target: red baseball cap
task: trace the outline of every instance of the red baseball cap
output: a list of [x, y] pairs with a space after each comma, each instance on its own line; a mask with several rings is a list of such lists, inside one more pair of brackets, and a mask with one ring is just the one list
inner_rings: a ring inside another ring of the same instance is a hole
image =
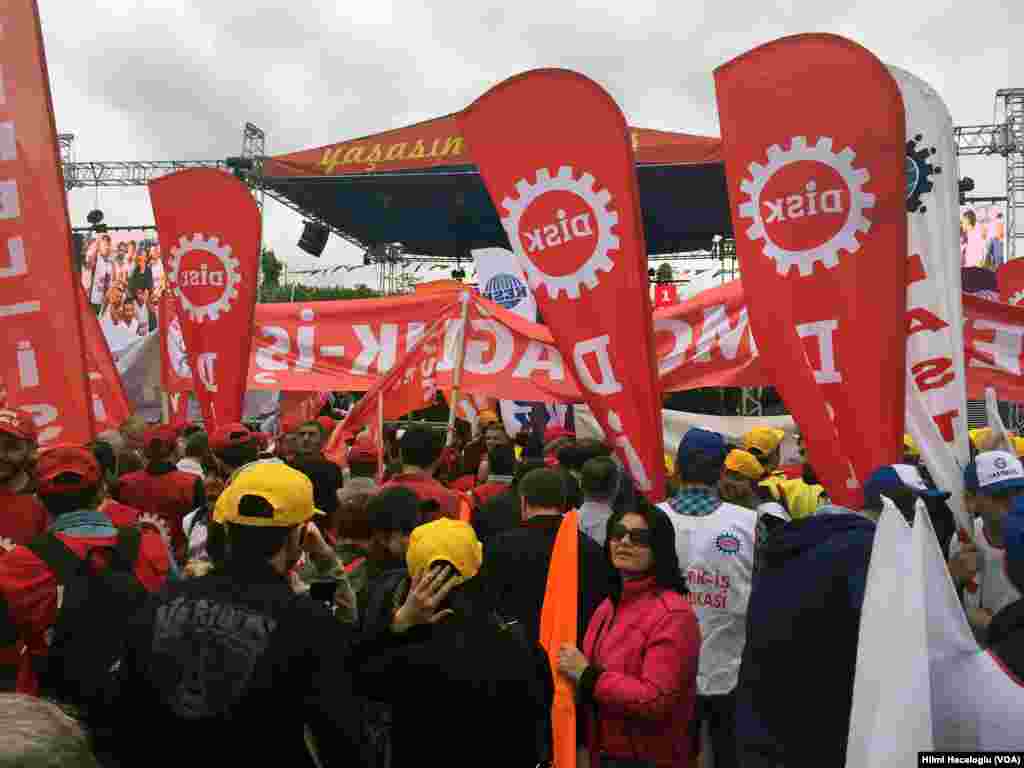
[[162, 424], [153, 426], [147, 429], [144, 434], [144, 446], [148, 449], [153, 442], [160, 442], [169, 445], [173, 445], [176, 441], [178, 437], [178, 429], [172, 425]]
[[317, 418], [316, 421], [328, 435], [333, 432], [337, 423], [334, 419], [329, 416], [324, 415]]
[[38, 491], [39, 495], [74, 492], [98, 485], [102, 476], [101, 468], [93, 453], [85, 448], [76, 446], [56, 446], [40, 453], [36, 465], [36, 475], [38, 483]]
[[0, 409], [0, 431], [22, 440], [27, 440], [34, 443], [37, 439], [37, 431], [33, 420], [31, 416], [23, 412], [7, 409]]
[[230, 448], [246, 444], [254, 439], [258, 439], [257, 434], [252, 432], [242, 423], [229, 423], [219, 426], [209, 438], [210, 449], [216, 453]]
[[358, 436], [349, 451], [348, 456], [348, 461], [353, 462], [366, 463], [379, 461], [380, 453], [376, 444], [372, 436], [368, 433], [363, 433]]

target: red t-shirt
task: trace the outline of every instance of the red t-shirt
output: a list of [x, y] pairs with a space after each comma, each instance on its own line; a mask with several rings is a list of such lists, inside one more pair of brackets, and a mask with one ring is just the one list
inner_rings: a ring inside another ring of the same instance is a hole
[[34, 494], [13, 494], [5, 488], [0, 488], [0, 554], [13, 549], [15, 545], [26, 545], [39, 535], [45, 532], [49, 524], [49, 513]]
[[155, 518], [152, 523], [171, 541], [176, 552], [184, 551], [186, 543], [182, 520], [202, 503], [203, 497], [201, 481], [196, 475], [179, 471], [167, 464], [167, 468], [159, 468], [154, 472], [148, 469], [128, 474], [121, 478], [118, 489], [118, 501], [139, 510], [144, 517]]
[[[55, 623], [57, 615], [57, 578], [48, 566], [26, 547], [18, 546], [0, 559], [0, 600], [6, 603], [7, 616], [0, 619], [9, 620], [16, 630], [20, 644], [26, 644], [28, 652], [20, 656], [18, 676], [18, 692], [34, 695], [38, 693], [38, 683], [32, 668], [31, 657], [45, 655], [47, 647], [44, 637], [47, 630]], [[135, 567], [135, 576], [148, 592], [157, 592], [165, 582], [169, 571], [169, 553], [161, 537], [153, 531], [143, 531], [138, 558]], [[57, 533], [58, 538], [82, 558], [89, 548], [116, 546], [116, 537], [81, 537]], [[109, 562], [109, 551], [99, 550], [94, 555], [97, 564], [104, 568]]]

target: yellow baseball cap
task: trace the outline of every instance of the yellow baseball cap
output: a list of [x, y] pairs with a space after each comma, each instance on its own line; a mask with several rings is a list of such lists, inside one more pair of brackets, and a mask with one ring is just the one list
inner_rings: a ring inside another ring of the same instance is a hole
[[911, 455], [916, 457], [920, 455], [919, 450], [910, 434], [904, 434], [903, 440], [904, 452], [906, 454]]
[[725, 468], [738, 473], [752, 480], [757, 481], [763, 477], [765, 472], [763, 467], [756, 457], [747, 451], [734, 449], [727, 456], [725, 462]]
[[419, 526], [412, 531], [406, 556], [407, 566], [411, 577], [416, 578], [438, 561], [450, 562], [459, 573], [452, 577], [458, 585], [476, 576], [482, 566], [483, 554], [482, 545], [471, 525], [465, 522], [446, 518], [441, 518], [432, 522]]
[[992, 439], [992, 430], [988, 427], [973, 429], [968, 431], [970, 441], [975, 448], [980, 452], [990, 450]]
[[[305, 474], [280, 462], [257, 462], [238, 471], [218, 499], [215, 507], [214, 522], [263, 527], [290, 527], [307, 522], [315, 515], [325, 515], [322, 511], [315, 508], [312, 482]], [[272, 509], [272, 515], [243, 514], [239, 508], [245, 496], [254, 496], [264, 499]]]
[[746, 451], [754, 449], [758, 450], [762, 456], [766, 456], [772, 453], [778, 448], [785, 436], [785, 430], [767, 427], [759, 427], [752, 430], [742, 437], [742, 448]]
[[1011, 439], [1015, 451], [1018, 457], [1024, 456], [1024, 437], [1017, 436], [1013, 436]]

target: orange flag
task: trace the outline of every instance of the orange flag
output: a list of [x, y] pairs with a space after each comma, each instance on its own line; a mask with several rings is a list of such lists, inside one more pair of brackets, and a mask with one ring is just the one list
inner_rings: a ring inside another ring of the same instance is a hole
[[[578, 625], [578, 513], [573, 509], [564, 516], [555, 540], [541, 615], [540, 642], [547, 652], [552, 670], [557, 670], [558, 650], [563, 643], [578, 647], [577, 629]], [[575, 689], [572, 683], [556, 671], [554, 675], [555, 686], [552, 714], [554, 768], [575, 768], [577, 762]]]

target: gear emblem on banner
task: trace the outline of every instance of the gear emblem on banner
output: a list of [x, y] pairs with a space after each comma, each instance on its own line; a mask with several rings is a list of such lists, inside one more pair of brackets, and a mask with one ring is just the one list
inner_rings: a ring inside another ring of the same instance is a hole
[[[240, 262], [232, 257], [230, 246], [222, 245], [217, 237], [206, 238], [201, 233], [195, 233], [191, 239], [184, 236], [180, 237], [177, 245], [171, 249], [170, 270], [169, 278], [174, 287], [174, 293], [183, 308], [196, 323], [201, 323], [205, 320], [217, 320], [221, 313], [227, 313], [231, 308], [231, 302], [238, 297], [238, 286], [241, 281]], [[181, 287], [180, 275], [183, 259], [186, 254], [194, 251], [201, 251], [216, 257], [222, 265], [226, 278], [220, 297], [215, 301], [204, 304], [198, 304], [192, 301]]]
[[[809, 146], [805, 137], [798, 136], [791, 139], [789, 150], [773, 144], [767, 151], [767, 165], [752, 162], [749, 167], [751, 178], [742, 180], [741, 189], [747, 196], [747, 200], [739, 204], [739, 216], [752, 221], [746, 232], [748, 240], [764, 240], [764, 253], [775, 262], [779, 274], [786, 276], [794, 266], [798, 267], [800, 276], [811, 276], [815, 262], [830, 268], [837, 266], [839, 261], [839, 251], [844, 250], [851, 254], [859, 250], [858, 233], [868, 233], [872, 222], [864, 215], [866, 210], [874, 207], [875, 195], [864, 191], [864, 185], [871, 179], [868, 170], [854, 168], [855, 152], [850, 146], [837, 154], [832, 151], [833, 140], [828, 137], [821, 137], [814, 146]], [[842, 228], [826, 242], [818, 246], [802, 250], [788, 250], [775, 243], [767, 232], [761, 210], [761, 195], [769, 181], [782, 169], [795, 163], [808, 161], [820, 163], [831, 168], [841, 177], [849, 192], [850, 208]]]
[[136, 521], [139, 528], [150, 527], [156, 530], [167, 545], [171, 545], [171, 537], [169, 528], [166, 522], [155, 515], [151, 513], [141, 513]]
[[[618, 214], [609, 208], [612, 197], [608, 189], [596, 190], [594, 176], [585, 172], [577, 181], [572, 166], [562, 166], [553, 178], [546, 167], [536, 170], [536, 182], [532, 184], [521, 178], [516, 184], [517, 198], [506, 197], [501, 203], [508, 215], [502, 218], [502, 223], [515, 250], [519, 253], [530, 287], [535, 290], [542, 285], [551, 299], [556, 299], [564, 292], [569, 298], [579, 299], [583, 285], [592, 290], [600, 284], [598, 272], [610, 272], [615, 265], [610, 253], [620, 247], [620, 239], [613, 231], [618, 223]], [[570, 192], [580, 197], [593, 214], [597, 224], [597, 241], [591, 256], [573, 272], [565, 275], [551, 275], [540, 269], [524, 251], [520, 237], [520, 221], [530, 205], [542, 195], [553, 191]]]
[[921, 196], [933, 191], [932, 175], [941, 174], [941, 167], [933, 165], [927, 161], [937, 152], [936, 147], [917, 147], [923, 138], [922, 134], [917, 134], [914, 138], [906, 142], [905, 170], [906, 174], [906, 206], [908, 213], [925, 213], [927, 209], [922, 203]]

